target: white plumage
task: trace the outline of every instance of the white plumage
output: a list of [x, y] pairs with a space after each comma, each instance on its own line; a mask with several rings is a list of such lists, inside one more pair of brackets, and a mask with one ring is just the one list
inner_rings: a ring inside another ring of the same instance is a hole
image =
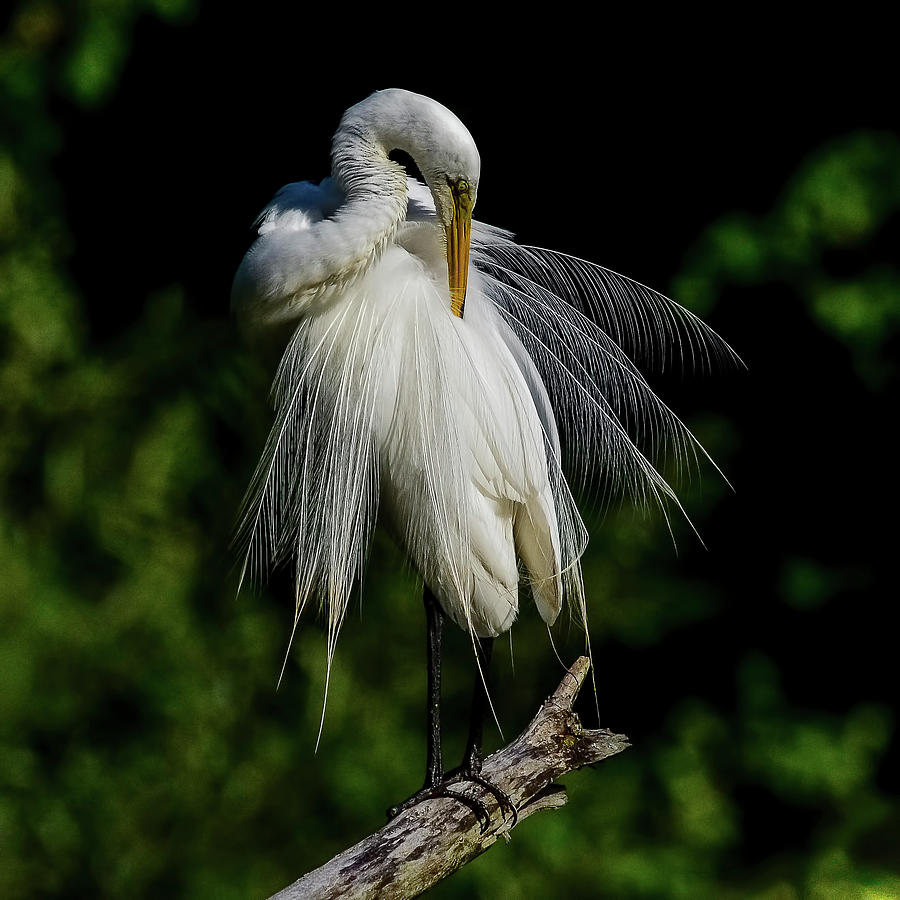
[[[569, 471], [583, 480], [598, 472], [609, 489], [625, 488], [640, 502], [679, 502], [642, 450], [669, 450], [688, 462], [702, 451], [676, 416], [657, 398], [632, 361], [636, 357], [661, 366], [687, 355], [695, 364], [732, 351], [694, 316], [662, 295], [596, 265], [516, 244], [508, 233], [474, 222], [471, 266], [453, 238], [478, 189], [481, 163], [471, 135], [453, 114], [430, 99], [396, 89], [376, 93], [345, 113], [333, 144], [333, 176], [316, 185], [304, 182], [284, 187], [258, 219], [258, 235], [235, 277], [232, 302], [243, 324], [258, 338], [286, 345], [274, 384], [275, 424], [248, 494], [240, 530], [251, 572], [260, 576], [274, 563], [296, 565], [297, 615], [315, 597], [327, 613], [329, 662], [378, 511], [448, 615], [478, 637], [493, 637], [509, 629], [518, 611], [520, 571], [525, 575], [542, 618], [552, 625], [567, 598], [583, 619], [585, 606], [579, 563], [587, 537], [563, 472], [563, 451]], [[396, 148], [413, 156], [428, 184], [423, 186], [387, 157]], [[454, 259], [461, 259], [464, 315], [454, 314]]]

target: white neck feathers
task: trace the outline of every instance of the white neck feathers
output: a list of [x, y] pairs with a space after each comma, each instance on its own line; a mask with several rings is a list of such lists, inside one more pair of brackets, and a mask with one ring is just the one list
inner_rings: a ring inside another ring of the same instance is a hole
[[405, 151], [415, 159], [432, 192], [439, 217], [449, 208], [448, 176], [466, 177], [476, 186], [480, 162], [473, 140], [461, 122], [448, 110], [429, 98], [394, 88], [374, 93], [345, 112], [332, 142], [332, 175], [344, 199], [334, 214], [305, 229], [274, 229], [259, 237], [246, 256], [235, 278], [233, 304], [261, 324], [291, 321], [302, 314], [312, 302], [366, 270], [378, 258], [407, 214], [407, 180], [405, 169], [387, 156], [394, 149]]

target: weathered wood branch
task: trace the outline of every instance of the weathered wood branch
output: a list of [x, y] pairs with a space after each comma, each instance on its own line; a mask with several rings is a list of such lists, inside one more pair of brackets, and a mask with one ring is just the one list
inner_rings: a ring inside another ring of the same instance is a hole
[[[473, 812], [459, 801], [443, 798], [428, 800], [405, 811], [376, 832], [277, 893], [271, 900], [361, 900], [368, 898], [403, 900], [414, 898], [488, 849], [502, 834], [508, 841], [512, 818], [504, 820], [495, 798], [475, 784], [459, 788], [484, 803], [491, 815], [491, 826], [483, 834]], [[563, 787], [552, 782], [571, 771], [615, 755], [630, 745], [626, 737], [603, 730], [585, 730], [571, 707], [589, 669], [589, 660], [583, 656], [574, 663], [550, 698], [545, 702], [521, 736], [485, 760], [482, 775], [508, 794], [518, 811], [518, 823], [539, 810], [560, 807], [568, 801]]]

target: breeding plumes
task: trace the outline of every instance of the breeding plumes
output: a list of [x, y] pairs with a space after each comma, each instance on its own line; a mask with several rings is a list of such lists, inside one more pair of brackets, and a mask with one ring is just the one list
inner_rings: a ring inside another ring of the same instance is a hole
[[[273, 386], [275, 422], [247, 495], [239, 529], [247, 573], [262, 578], [273, 565], [294, 566], [297, 618], [314, 601], [326, 619], [328, 668], [378, 513], [423, 578], [429, 637], [429, 754], [425, 787], [406, 803], [439, 793], [457, 797], [483, 816], [483, 807], [449, 788], [461, 778], [480, 782], [509, 810], [503, 794], [480, 778], [481, 721], [486, 701], [486, 671], [492, 640], [510, 628], [517, 615], [520, 577], [526, 579], [541, 618], [551, 626], [567, 602], [584, 625], [588, 613], [579, 563], [588, 538], [570, 489], [600, 474], [606, 490], [627, 492], [638, 504], [680, 509], [676, 494], [650, 461], [663, 451], [690, 465], [705, 452], [675, 414], [656, 396], [635, 363], [666, 367], [682, 361], [701, 367], [733, 351], [689, 311], [654, 291], [590, 262], [515, 243], [510, 233], [472, 220], [480, 176], [480, 156], [468, 131], [450, 111], [427, 97], [396, 89], [377, 92], [345, 112], [333, 140], [331, 177], [319, 183], [301, 182], [284, 186], [257, 219], [258, 234], [235, 276], [232, 299], [238, 318], [255, 339], [284, 349]], [[442, 776], [438, 712], [441, 626], [445, 614], [471, 635], [479, 668], [464, 766], [452, 780]], [[397, 149], [413, 157], [427, 184], [422, 185], [388, 156]]]

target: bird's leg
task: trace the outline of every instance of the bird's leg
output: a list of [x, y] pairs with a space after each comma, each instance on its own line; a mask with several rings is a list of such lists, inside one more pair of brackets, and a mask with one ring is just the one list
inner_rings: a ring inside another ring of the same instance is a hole
[[388, 818], [394, 818], [402, 811], [426, 799], [437, 797], [449, 797], [457, 800], [471, 809], [481, 825], [481, 830], [485, 831], [489, 823], [489, 814], [482, 803], [450, 789], [444, 782], [442, 762], [440, 707], [441, 699], [441, 655], [444, 613], [435, 597], [426, 585], [424, 589], [424, 600], [427, 628], [426, 646], [428, 671], [427, 680], [427, 705], [426, 709], [427, 731], [426, 769], [425, 780], [421, 789], [401, 803], [386, 810]]
[[480, 668], [477, 664], [470, 713], [469, 730], [463, 762], [463, 770], [468, 774], [480, 774], [483, 761], [481, 747], [483, 740], [483, 729], [484, 719], [488, 709], [488, 698], [486, 686], [489, 674], [494, 638], [478, 638], [478, 647], [480, 658]]
[[424, 593], [427, 627], [427, 741], [425, 789], [436, 786], [443, 778], [440, 711], [441, 697], [441, 658], [444, 612], [430, 590], [426, 585]]
[[513, 816], [513, 826], [518, 818], [516, 808], [506, 793], [481, 775], [483, 760], [482, 747], [484, 719], [489, 709], [487, 685], [494, 638], [478, 638], [480, 665], [476, 665], [476, 671], [470, 715], [469, 731], [462, 765], [450, 774], [452, 781], [467, 780], [478, 784], [495, 797], [505, 818], [508, 812]]

